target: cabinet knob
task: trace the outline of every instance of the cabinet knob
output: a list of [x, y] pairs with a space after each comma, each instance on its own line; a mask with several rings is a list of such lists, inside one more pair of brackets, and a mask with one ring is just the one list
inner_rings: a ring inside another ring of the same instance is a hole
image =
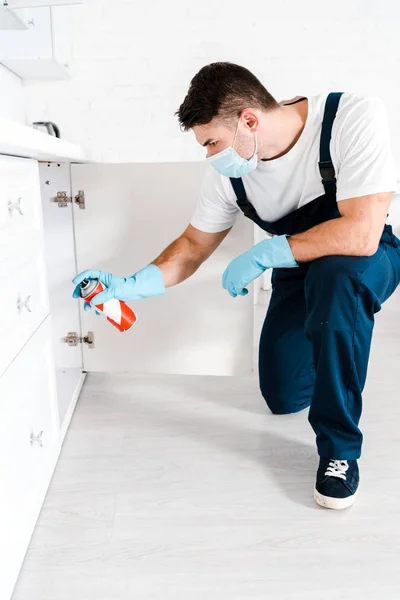
[[12, 214], [14, 210], [18, 212], [21, 216], [24, 214], [22, 208], [21, 204], [22, 200], [22, 197], [20, 197], [14, 202], [11, 201], [11, 199], [8, 203], [8, 209], [10, 214]]
[[30, 438], [30, 442], [32, 446], [36, 441], [40, 446], [41, 447], [43, 447], [43, 443], [42, 439], [43, 431], [39, 431], [41, 432], [39, 434], [35, 436], [33, 432], [31, 432]]
[[16, 303], [18, 311], [21, 313], [23, 308], [24, 308], [30, 313], [32, 312], [31, 299], [31, 295], [28, 295], [24, 302], [21, 298], [18, 298], [17, 303]]

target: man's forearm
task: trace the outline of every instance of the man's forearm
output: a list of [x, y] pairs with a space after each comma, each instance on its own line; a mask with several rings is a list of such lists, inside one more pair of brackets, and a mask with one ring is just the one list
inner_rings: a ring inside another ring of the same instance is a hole
[[185, 236], [181, 236], [167, 247], [152, 263], [159, 267], [163, 275], [165, 287], [170, 287], [180, 283], [192, 275], [199, 267], [203, 261], [203, 257], [197, 246], [188, 240]]
[[371, 243], [371, 229], [368, 224], [362, 221], [358, 222], [344, 217], [340, 217], [323, 223], [312, 228], [304, 232], [287, 238], [292, 250], [294, 256], [297, 262], [306, 262], [314, 260], [321, 257], [333, 255], [364, 256], [372, 255], [376, 250]]

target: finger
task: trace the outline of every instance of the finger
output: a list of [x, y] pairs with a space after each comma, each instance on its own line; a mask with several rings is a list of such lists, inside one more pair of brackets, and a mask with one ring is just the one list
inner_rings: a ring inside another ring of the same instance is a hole
[[248, 294], [248, 289], [244, 288], [242, 290], [238, 291], [237, 292], [238, 295], [244, 296]]
[[108, 288], [93, 297], [90, 302], [92, 306], [103, 304], [114, 297], [112, 288]]
[[80, 284], [83, 280], [88, 279], [100, 279], [101, 271], [97, 270], [89, 269], [90, 270], [85, 270], [74, 277], [72, 281], [75, 285]]
[[80, 285], [77, 285], [74, 290], [73, 293], [73, 298], [79, 298], [80, 296], [80, 292], [81, 290]]
[[92, 308], [90, 304], [86, 302], [84, 304], [84, 309], [85, 311], [89, 311]]
[[227, 288], [232, 297], [236, 297], [237, 296], [237, 292], [235, 286], [233, 282], [229, 282]]
[[101, 313], [99, 311], [95, 310], [96, 315], [98, 315], [98, 317]]

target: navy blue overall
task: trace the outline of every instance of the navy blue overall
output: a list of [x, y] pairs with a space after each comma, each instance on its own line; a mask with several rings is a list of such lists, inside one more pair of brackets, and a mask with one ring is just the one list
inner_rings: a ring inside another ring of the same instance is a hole
[[[391, 225], [385, 225], [377, 252], [371, 256], [347, 256], [333, 255], [302, 263], [297, 268], [274, 268], [272, 275], [272, 295], [261, 334], [259, 353], [259, 375], [261, 392], [272, 412], [278, 414], [293, 413], [310, 406], [308, 419], [316, 434], [318, 453], [321, 457], [332, 459], [356, 459], [360, 457], [363, 437], [358, 426], [362, 410], [362, 391], [365, 385], [375, 314], [381, 309], [381, 305], [395, 290], [400, 280], [400, 240], [393, 234]], [[323, 222], [341, 217], [336, 200], [336, 177], [329, 149], [333, 122], [342, 93], [331, 93], [327, 96], [321, 132], [319, 168], [325, 193], [307, 204], [274, 222], [262, 221], [247, 198], [241, 178], [231, 178], [238, 205], [245, 215], [266, 231], [276, 235], [301, 233]]]

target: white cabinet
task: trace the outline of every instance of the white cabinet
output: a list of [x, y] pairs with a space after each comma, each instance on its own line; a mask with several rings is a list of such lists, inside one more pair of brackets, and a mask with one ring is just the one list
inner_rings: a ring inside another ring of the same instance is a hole
[[68, 203], [60, 208], [54, 199], [60, 191], [66, 192], [71, 198], [70, 167], [69, 163], [43, 162], [39, 166], [40, 174], [46, 263], [49, 289], [50, 312], [52, 316], [52, 331], [53, 345], [56, 373], [59, 424], [63, 436], [68, 424], [75, 402], [82, 376], [82, 344], [74, 346], [66, 344], [65, 339], [68, 333], [73, 332], [80, 336], [81, 332], [79, 309], [79, 302], [71, 297], [73, 288], [71, 280], [76, 275], [76, 263], [72, 204]]
[[[51, 197], [52, 190], [50, 171], [42, 169], [40, 182], [39, 163], [33, 159], [0, 155], [0, 279], [2, 283], [0, 298], [0, 439], [0, 599], [6, 600], [10, 598], [32, 533], [84, 378], [81, 348], [69, 348], [63, 338], [70, 326], [81, 336], [78, 303], [71, 298], [71, 278], [76, 274], [76, 266], [71, 206], [69, 218], [49, 218], [51, 214], [62, 215]], [[64, 163], [63, 168], [66, 179], [69, 185], [69, 165]], [[45, 236], [43, 227], [43, 211], [47, 229]]]
[[0, 62], [24, 80], [69, 79], [68, 66], [71, 55], [70, 32], [70, 7], [59, 6], [51, 7], [43, 7], [16, 9], [15, 12], [26, 25], [28, 29], [16, 31], [2, 31], [0, 37]]
[[38, 161], [10, 156], [0, 156], [0, 264], [10, 259], [31, 253], [42, 244], [42, 229], [41, 204]]
[[59, 442], [56, 413], [57, 409], [51, 338], [50, 318], [49, 316], [32, 338], [15, 359], [0, 379], [0, 532], [0, 557], [1, 563], [0, 598], [7, 600], [10, 596], [42, 504], [58, 454]]
[[0, 345], [0, 375], [48, 315], [49, 307], [44, 252], [38, 163], [36, 161], [14, 157], [0, 156], [0, 278], [3, 283], [0, 298], [0, 338], [8, 341]]
[[43, 250], [28, 255], [21, 261], [11, 260], [7, 263], [0, 265], [0, 279], [3, 283], [0, 298], [0, 313], [2, 317], [0, 323], [0, 337], [8, 342], [0, 345], [0, 374], [2, 373], [48, 315], [49, 307], [46, 272], [45, 268]]

